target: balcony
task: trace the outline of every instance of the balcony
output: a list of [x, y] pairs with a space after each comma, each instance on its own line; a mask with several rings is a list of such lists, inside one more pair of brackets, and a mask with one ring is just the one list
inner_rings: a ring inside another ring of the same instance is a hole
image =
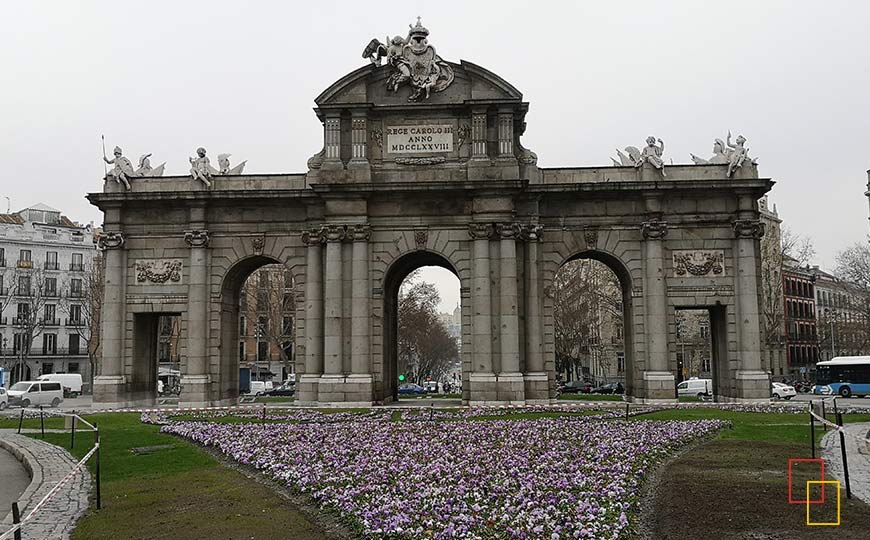
[[70, 271], [81, 272], [85, 271], [84, 270], [84, 264], [82, 263], [70, 263], [69, 268]]
[[83, 291], [81, 290], [70, 290], [68, 294], [69, 298], [82, 298], [83, 296]]
[[66, 318], [64, 324], [65, 326], [72, 327], [79, 327], [83, 325], [84, 324], [81, 318]]
[[59, 270], [59, 266], [57, 262], [55, 261], [53, 262], [45, 262], [44, 265], [44, 269], [47, 270]]
[[0, 317], [0, 326], [4, 326], [7, 325], [8, 318], [4, 317]]
[[51, 319], [44, 318], [42, 321], [43, 326], [50, 327], [56, 327], [61, 326], [61, 322], [60, 319], [53, 318]]
[[29, 324], [30, 323], [30, 319], [27, 315], [23, 317], [14, 317], [12, 320], [12, 325], [15, 326], [24, 326]]
[[17, 263], [18, 268], [33, 268], [33, 264], [31, 260], [18, 260]]
[[45, 290], [44, 292], [44, 296], [48, 298], [54, 298], [59, 297], [59, 294], [57, 290], [51, 289], [49, 290]]

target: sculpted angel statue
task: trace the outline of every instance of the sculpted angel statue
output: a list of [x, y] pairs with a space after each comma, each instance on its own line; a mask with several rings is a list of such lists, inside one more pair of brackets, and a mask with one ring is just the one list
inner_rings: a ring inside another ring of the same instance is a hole
[[[618, 149], [616, 151], [620, 161], [610, 158], [615, 166], [632, 166], [638, 168], [642, 166], [644, 162], [648, 162], [654, 167], [662, 171], [662, 175], [666, 176], [664, 169], [664, 163], [662, 157], [664, 150], [664, 144], [661, 139], [657, 139], [652, 135], [645, 140], [647, 144], [642, 151], [633, 146], [626, 147], [624, 153]], [[660, 145], [655, 145], [657, 141]]]
[[124, 185], [127, 190], [131, 190], [131, 187], [128, 178], [135, 175], [131, 162], [124, 156], [120, 147], [116, 146], [113, 151], [114, 157], [113, 159], [109, 159], [104, 155], [104, 161], [108, 164], [113, 164], [114, 168], [108, 173], [108, 176], [112, 176], [117, 183]]
[[190, 157], [189, 160], [192, 166], [190, 172], [193, 179], [202, 181], [207, 187], [211, 186], [211, 180], [213, 168], [210, 166], [210, 162], [206, 154], [206, 150], [202, 147], [197, 148], [197, 158]]
[[728, 165], [727, 176], [732, 176], [738, 167], [742, 167], [743, 163], [748, 158], [748, 150], [745, 146], [746, 138], [739, 134], [736, 140], [736, 144], [731, 144], [731, 133], [729, 129], [726, 141], [727, 146], [732, 149], [729, 156]]
[[239, 175], [243, 172], [246, 162], [245, 160], [235, 167], [231, 167], [230, 164], [229, 158], [231, 154], [218, 154], [219, 175]]
[[739, 134], [734, 143], [731, 142], [731, 132], [729, 131], [725, 142], [720, 138], [715, 139], [713, 150], [713, 156], [707, 160], [690, 153], [693, 162], [698, 165], [709, 164], [728, 164], [727, 175], [729, 177], [733, 176], [737, 169], [743, 166], [744, 162], [748, 161], [753, 164], [757, 164], [757, 160], [749, 156], [749, 149], [745, 146], [746, 138]]
[[135, 176], [146, 177], [153, 177], [162, 176], [164, 171], [165, 163], [162, 164], [155, 168], [152, 168], [150, 161], [151, 153], [143, 154], [139, 159], [139, 165], [135, 172]]
[[724, 164], [729, 162], [728, 153], [731, 152], [727, 150], [725, 142], [718, 138], [714, 140], [713, 155], [710, 159], [704, 159], [690, 153], [691, 158], [695, 164]]

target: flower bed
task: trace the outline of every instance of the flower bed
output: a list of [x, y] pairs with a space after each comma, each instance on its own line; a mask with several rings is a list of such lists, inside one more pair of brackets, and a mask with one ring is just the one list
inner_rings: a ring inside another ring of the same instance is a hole
[[190, 421], [170, 422], [160, 429], [216, 448], [234, 460], [256, 468], [285, 483], [292, 490], [310, 494], [323, 508], [334, 510], [368, 538], [488, 539], [493, 538], [550, 539], [581, 538], [612, 539], [628, 536], [642, 480], [652, 466], [678, 447], [727, 425], [720, 421], [664, 422], [645, 421], [628, 422], [593, 420], [578, 416], [532, 420], [455, 421], [445, 422], [388, 422], [372, 418], [339, 422], [222, 424]]

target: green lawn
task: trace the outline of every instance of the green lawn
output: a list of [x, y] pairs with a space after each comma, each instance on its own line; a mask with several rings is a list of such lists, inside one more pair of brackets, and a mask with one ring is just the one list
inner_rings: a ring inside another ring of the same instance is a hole
[[576, 394], [560, 394], [557, 399], [569, 401], [624, 401], [623, 396], [622, 395], [606, 394], [586, 394], [578, 393]]

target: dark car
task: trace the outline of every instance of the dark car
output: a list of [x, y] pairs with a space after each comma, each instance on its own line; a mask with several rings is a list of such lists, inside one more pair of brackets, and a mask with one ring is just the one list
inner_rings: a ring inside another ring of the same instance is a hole
[[419, 385], [412, 383], [405, 383], [400, 386], [398, 390], [398, 394], [425, 394], [427, 393], [426, 389]]
[[624, 389], [622, 383], [609, 383], [598, 387], [591, 391], [596, 394], [624, 394]]
[[295, 396], [295, 383], [285, 383], [266, 392], [265, 393], [266, 396], [272, 396], [276, 397], [281, 396]]
[[586, 381], [574, 381], [570, 381], [564, 385], [561, 389], [561, 393], [589, 393], [592, 389], [592, 384]]

